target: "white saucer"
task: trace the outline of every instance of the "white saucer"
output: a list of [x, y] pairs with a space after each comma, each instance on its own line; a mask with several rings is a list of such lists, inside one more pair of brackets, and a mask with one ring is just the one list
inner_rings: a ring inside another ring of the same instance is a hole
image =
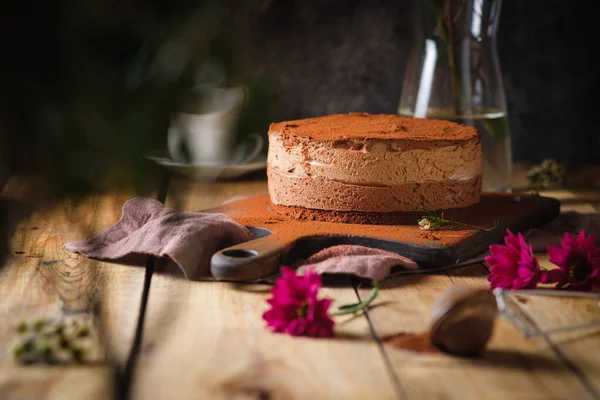
[[160, 165], [177, 174], [194, 180], [207, 182], [221, 180], [231, 180], [253, 172], [261, 170], [266, 168], [266, 158], [262, 157], [245, 164], [221, 164], [211, 163], [191, 164], [179, 163], [168, 158], [154, 155], [146, 155], [146, 158]]

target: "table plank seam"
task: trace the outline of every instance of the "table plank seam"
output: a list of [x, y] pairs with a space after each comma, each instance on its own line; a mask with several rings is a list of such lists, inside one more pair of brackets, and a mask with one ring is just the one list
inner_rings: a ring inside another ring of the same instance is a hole
[[577, 379], [585, 389], [593, 398], [600, 399], [600, 393], [594, 386], [590, 380], [581, 370], [576, 364], [572, 362], [560, 348], [558, 344], [554, 342], [548, 334], [542, 331], [535, 319], [530, 317], [528, 312], [517, 302], [514, 302], [520, 311], [526, 315], [535, 329], [556, 356], [564, 365]]
[[[369, 307], [364, 308], [364, 314], [369, 326], [371, 334], [376, 343], [386, 371], [391, 381], [397, 398], [400, 399], [409, 399], [408, 395], [401, 383], [399, 377], [394, 370], [392, 364], [381, 339], [377, 333], [369, 314]], [[359, 285], [356, 280], [352, 283], [359, 302], [363, 300], [361, 297], [358, 289]]]
[[[148, 255], [145, 267], [145, 272], [144, 281], [137, 323], [133, 342], [125, 366], [121, 372], [117, 373], [118, 377], [116, 381], [114, 398], [124, 400], [129, 399], [131, 387], [136, 364], [140, 351], [143, 338], [144, 322], [152, 278], [154, 271], [155, 257]], [[167, 196], [170, 180], [170, 174], [165, 171], [160, 184], [157, 196], [157, 200], [164, 204]]]

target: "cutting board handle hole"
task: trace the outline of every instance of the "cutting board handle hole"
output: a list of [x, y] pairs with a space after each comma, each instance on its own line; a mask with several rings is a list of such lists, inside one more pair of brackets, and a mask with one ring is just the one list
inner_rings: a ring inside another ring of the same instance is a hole
[[226, 250], [222, 252], [222, 254], [229, 257], [238, 258], [247, 258], [255, 256], [259, 255], [258, 254], [258, 252], [254, 250], [242, 249], [232, 249], [230, 250]]

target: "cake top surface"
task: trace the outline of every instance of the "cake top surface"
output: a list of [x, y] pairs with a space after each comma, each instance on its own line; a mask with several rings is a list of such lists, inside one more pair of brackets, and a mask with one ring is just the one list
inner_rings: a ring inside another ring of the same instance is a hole
[[269, 129], [269, 133], [275, 133], [288, 134], [299, 137], [304, 137], [319, 141], [335, 141], [347, 139], [383, 139], [426, 140], [455, 140], [464, 141], [476, 138], [478, 134], [475, 128], [465, 126], [450, 121], [407, 117], [391, 114], [348, 113], [350, 114], [336, 114], [319, 117], [272, 123]]

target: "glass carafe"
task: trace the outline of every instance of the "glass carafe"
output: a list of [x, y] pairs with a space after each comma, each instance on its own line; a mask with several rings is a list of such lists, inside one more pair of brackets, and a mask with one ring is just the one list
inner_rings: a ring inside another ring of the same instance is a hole
[[477, 128], [481, 138], [483, 154], [483, 189], [494, 191], [510, 191], [512, 155], [506, 105], [501, 71], [496, 48], [496, 35], [502, 0], [413, 0], [416, 14], [414, 19], [415, 31], [398, 109], [399, 115], [450, 120]]

